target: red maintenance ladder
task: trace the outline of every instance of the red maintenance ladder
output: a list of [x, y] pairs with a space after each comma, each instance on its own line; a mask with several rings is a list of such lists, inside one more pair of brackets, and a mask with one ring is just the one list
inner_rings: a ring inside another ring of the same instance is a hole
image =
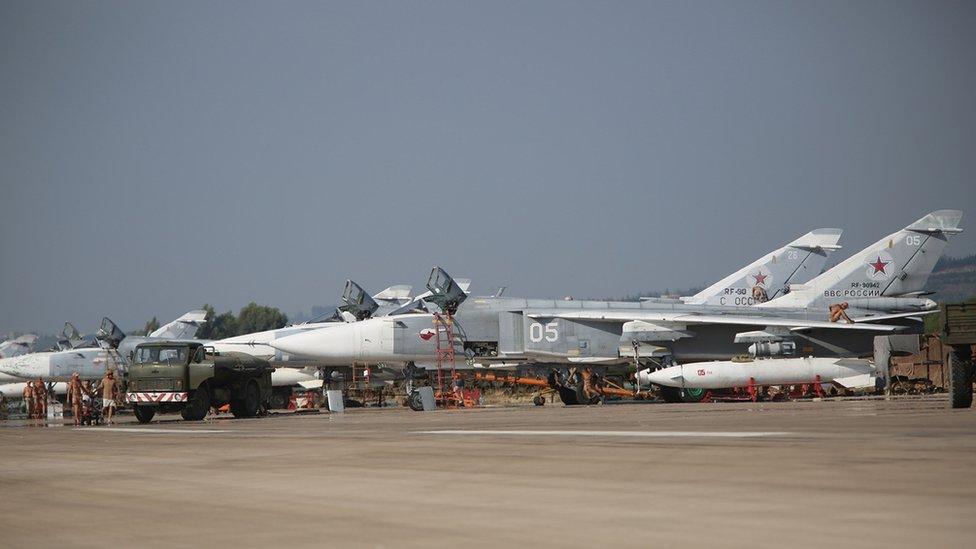
[[458, 407], [458, 401], [453, 390], [453, 383], [456, 378], [455, 345], [453, 314], [449, 313], [434, 313], [434, 327], [436, 335], [436, 341], [437, 391], [435, 395], [435, 402], [440, 406], [447, 408]]

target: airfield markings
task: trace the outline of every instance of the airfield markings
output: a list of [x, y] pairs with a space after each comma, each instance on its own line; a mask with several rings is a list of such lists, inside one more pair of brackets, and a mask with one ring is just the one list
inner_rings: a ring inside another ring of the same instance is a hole
[[229, 433], [234, 432], [229, 430], [199, 429], [183, 429], [147, 428], [125, 427], [81, 427], [83, 428], [72, 429], [73, 431], [84, 432], [96, 432], [103, 433], [110, 432], [133, 433], [166, 434], [216, 434]]
[[767, 431], [652, 431], [573, 430], [569, 431], [549, 430], [433, 430], [429, 431], [414, 431], [414, 434], [463, 435], [544, 436], [582, 437], [626, 437], [649, 438], [749, 438], [791, 435], [791, 432]]

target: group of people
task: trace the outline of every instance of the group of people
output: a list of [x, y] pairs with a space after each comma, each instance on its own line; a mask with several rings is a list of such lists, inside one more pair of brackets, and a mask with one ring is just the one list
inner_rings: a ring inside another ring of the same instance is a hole
[[[74, 425], [80, 425], [83, 418], [93, 410], [96, 396], [100, 394], [102, 398], [101, 412], [106, 423], [112, 424], [117, 401], [121, 393], [119, 383], [112, 370], [107, 370], [101, 380], [94, 387], [90, 380], [82, 381], [77, 371], [72, 373], [67, 389], [67, 396], [66, 405], [71, 408]], [[50, 393], [43, 379], [39, 377], [36, 381], [29, 381], [24, 388], [23, 396], [30, 419], [45, 419], [47, 415], [48, 401]]]
[[82, 419], [89, 411], [93, 405], [95, 396], [100, 393], [102, 397], [102, 414], [106, 424], [112, 424], [117, 400], [120, 394], [118, 381], [115, 377], [113, 370], [107, 370], [97, 386], [93, 387], [90, 380], [82, 382], [78, 373], [74, 371], [68, 384], [66, 404], [71, 406], [74, 425], [79, 425]]
[[27, 382], [23, 391], [23, 396], [29, 419], [43, 419], [47, 417], [48, 399], [48, 390], [42, 377], [38, 377], [36, 381], [32, 380]]

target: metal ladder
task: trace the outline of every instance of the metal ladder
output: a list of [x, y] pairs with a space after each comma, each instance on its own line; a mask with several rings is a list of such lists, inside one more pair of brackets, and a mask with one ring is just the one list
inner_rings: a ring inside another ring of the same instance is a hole
[[[453, 315], [449, 313], [434, 313], [434, 326], [436, 337], [437, 392], [435, 396], [435, 402], [445, 408], [458, 407], [451, 384], [456, 375], [454, 323]], [[445, 378], [449, 374], [450, 378], [445, 388]]]

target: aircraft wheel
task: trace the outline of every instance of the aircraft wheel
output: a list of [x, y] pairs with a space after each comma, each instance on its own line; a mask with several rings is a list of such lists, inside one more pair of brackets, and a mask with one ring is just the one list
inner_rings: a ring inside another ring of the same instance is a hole
[[700, 402], [704, 398], [706, 391], [700, 388], [692, 389], [685, 388], [681, 390], [681, 401], [684, 402], [691, 403]]
[[545, 398], [540, 395], [538, 395], [533, 398], [533, 404], [536, 406], [544, 406], [545, 404]]
[[952, 408], [967, 408], [972, 406], [973, 394], [972, 366], [971, 362], [962, 360], [957, 351], [954, 349], [949, 352], [947, 357], [949, 376], [950, 403]]
[[417, 411], [423, 411], [423, 405], [421, 397], [419, 391], [414, 391], [409, 395], [408, 400], [408, 405], [412, 410]]
[[199, 421], [204, 419], [210, 408], [210, 397], [206, 385], [202, 385], [195, 391], [193, 396], [181, 412], [182, 418], [187, 421]]
[[[140, 424], [146, 424], [150, 422], [154, 416], [156, 411], [155, 407], [151, 406], [147, 406], [133, 405], [133, 413]], [[87, 420], [90, 425], [92, 420]]]

